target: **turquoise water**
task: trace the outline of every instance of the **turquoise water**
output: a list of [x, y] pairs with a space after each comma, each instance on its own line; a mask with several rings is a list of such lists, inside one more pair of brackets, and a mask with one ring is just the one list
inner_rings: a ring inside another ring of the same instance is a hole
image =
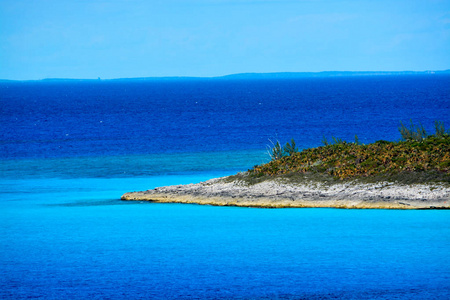
[[[235, 172], [227, 169], [212, 171], [186, 171], [197, 156], [198, 164], [207, 156], [219, 162], [228, 153], [187, 154], [186, 165], [180, 164], [179, 174], [158, 174], [138, 177], [92, 176], [98, 166], [128, 160], [145, 164], [149, 156], [75, 159], [76, 165], [93, 166], [91, 170], [69, 172], [66, 168], [74, 163], [74, 159], [48, 160], [53, 167], [37, 176], [31, 169], [27, 171], [22, 162], [16, 164], [16, 174], [23, 173], [22, 179], [4, 175], [0, 183], [2, 194], [0, 228], [1, 241], [0, 268], [3, 274], [0, 280], [0, 298], [43, 298], [47, 299], [74, 298], [145, 298], [166, 299], [170, 298], [243, 299], [265, 298], [360, 299], [448, 299], [450, 295], [450, 211], [345, 210], [339, 209], [264, 209], [136, 202], [125, 202], [118, 199], [126, 191], [143, 190], [162, 185], [193, 183]], [[255, 160], [264, 159], [264, 154], [249, 151], [247, 165]], [[244, 160], [226, 162], [244, 168]], [[3, 174], [13, 174], [12, 162]], [[169, 159], [160, 155], [159, 162]], [[158, 162], [154, 155], [150, 161]]]

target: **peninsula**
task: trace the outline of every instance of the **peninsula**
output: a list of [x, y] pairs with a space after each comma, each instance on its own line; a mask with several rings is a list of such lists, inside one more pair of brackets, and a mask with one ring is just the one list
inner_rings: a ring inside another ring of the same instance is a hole
[[412, 124], [409, 128], [403, 125], [399, 129], [402, 135], [403, 141], [396, 142], [380, 141], [367, 145], [361, 145], [355, 135], [355, 142], [350, 143], [334, 138], [331, 144], [324, 138], [324, 146], [298, 151], [293, 140], [282, 147], [278, 141], [270, 150], [272, 160], [266, 164], [255, 166], [250, 170], [235, 175], [213, 179], [196, 184], [161, 187], [146, 191], [126, 193], [122, 196], [121, 200], [131, 200], [174, 203], [190, 203], [225, 206], [237, 206], [271, 208], [294, 207], [374, 208], [387, 209], [450, 209], [450, 136], [441, 122], [436, 122], [436, 135], [427, 135], [423, 127]]

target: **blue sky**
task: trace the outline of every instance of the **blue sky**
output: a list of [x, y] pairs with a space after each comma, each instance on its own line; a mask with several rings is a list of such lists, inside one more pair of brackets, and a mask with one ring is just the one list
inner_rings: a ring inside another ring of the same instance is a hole
[[113, 78], [159, 76], [215, 76], [246, 72], [281, 72], [437, 70], [450, 69], [450, 0], [391, 1], [379, 0], [194, 0], [0, 0], [0, 79], [82, 78]]

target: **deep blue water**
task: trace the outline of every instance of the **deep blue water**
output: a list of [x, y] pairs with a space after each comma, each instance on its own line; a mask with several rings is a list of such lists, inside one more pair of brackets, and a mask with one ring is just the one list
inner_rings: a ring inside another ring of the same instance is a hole
[[320, 146], [323, 135], [330, 139], [332, 135], [352, 142], [356, 133], [361, 142], [372, 142], [379, 139], [395, 140], [400, 138], [397, 129], [400, 121], [408, 122], [410, 118], [432, 131], [434, 119], [444, 121], [450, 127], [450, 75], [432, 76], [403, 76], [308, 78], [292, 80], [198, 80], [131, 82], [36, 82], [0, 83], [1, 126], [0, 155], [4, 158], [33, 157], [59, 157], [187, 152], [192, 152], [265, 149], [269, 139], [279, 139], [283, 142], [295, 137], [300, 147]]
[[324, 135], [329, 139], [333, 136], [353, 141], [355, 133], [364, 144], [380, 139], [399, 140], [399, 120], [420, 122], [432, 133], [434, 120], [440, 120], [450, 127], [450, 76], [372, 76], [366, 77], [314, 78], [287, 80], [199, 80], [124, 82], [0, 82], [0, 299], [32, 298], [59, 299], [107, 298], [112, 299], [132, 298], [287, 299], [450, 299], [450, 211], [343, 210], [335, 209], [264, 209], [128, 202], [118, 200], [122, 193], [165, 185], [197, 182], [242, 171], [268, 160], [266, 149], [269, 139], [287, 141], [293, 136], [300, 147], [319, 146]]

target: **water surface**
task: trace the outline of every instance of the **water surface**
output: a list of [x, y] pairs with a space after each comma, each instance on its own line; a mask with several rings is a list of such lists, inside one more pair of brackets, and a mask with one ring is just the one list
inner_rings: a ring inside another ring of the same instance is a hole
[[300, 147], [319, 146], [323, 135], [352, 140], [357, 133], [361, 142], [400, 139], [397, 129], [399, 120], [421, 122], [430, 132], [436, 118], [450, 126], [450, 76], [389, 76], [383, 77], [333, 78], [261, 81], [81, 82], [22, 82], [0, 83], [0, 232], [0, 299], [40, 298], [47, 299], [124, 298], [277, 299], [450, 299], [450, 211], [353, 210], [333, 209], [266, 209], [130, 202], [120, 201], [122, 193], [167, 185], [194, 183], [246, 170], [269, 159], [265, 150], [269, 138], [284, 141], [294, 137]]

